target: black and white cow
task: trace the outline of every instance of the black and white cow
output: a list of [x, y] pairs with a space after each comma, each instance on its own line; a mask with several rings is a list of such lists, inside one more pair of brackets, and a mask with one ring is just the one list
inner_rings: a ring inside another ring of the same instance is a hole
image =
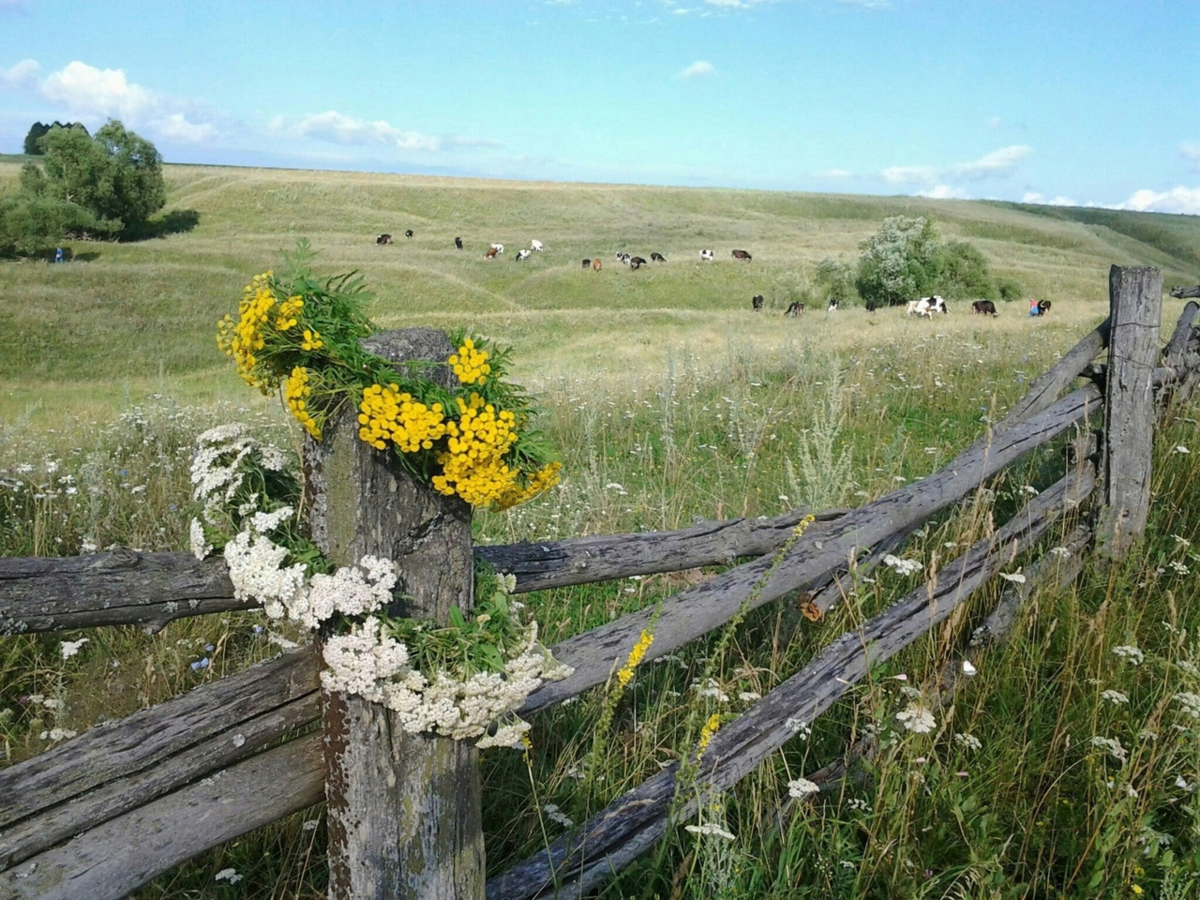
[[411, 229], [407, 229], [405, 232], [405, 238], [409, 239], [413, 238], [415, 232]]
[[915, 301], [909, 301], [907, 307], [906, 314], [932, 318], [935, 312], [948, 313], [946, 302], [941, 296], [933, 295], [928, 297], [923, 297]]
[[383, 233], [378, 235], [376, 239], [377, 246], [378, 245], [392, 244], [392, 235], [387, 233]]
[[520, 249], [514, 258], [514, 261], [524, 261], [530, 258], [532, 251], [527, 249]]
[[785, 312], [785, 316], [792, 317], [797, 317], [805, 311], [805, 306], [802, 302], [794, 301], [787, 308]]
[[759, 312], [763, 310], [765, 300], [763, 295], [756, 295], [752, 297], [752, 310], [755, 312]]
[[713, 261], [715, 258], [715, 254], [713, 250], [709, 249], [703, 249], [699, 251], [699, 256], [702, 261]]

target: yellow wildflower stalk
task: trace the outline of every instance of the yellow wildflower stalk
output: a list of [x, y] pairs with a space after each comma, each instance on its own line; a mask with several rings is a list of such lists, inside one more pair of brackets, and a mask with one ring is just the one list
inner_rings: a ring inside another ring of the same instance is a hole
[[624, 666], [617, 673], [618, 682], [622, 688], [626, 687], [633, 678], [634, 670], [640, 663], [644, 657], [649, 647], [653, 642], [653, 635], [647, 630], [643, 630], [638, 640], [631, 651]]

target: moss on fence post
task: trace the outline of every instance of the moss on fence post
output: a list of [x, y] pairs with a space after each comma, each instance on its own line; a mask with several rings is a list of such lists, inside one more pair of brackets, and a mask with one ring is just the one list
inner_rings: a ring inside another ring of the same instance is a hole
[[[484, 853], [481, 829], [478, 752], [472, 743], [404, 731], [395, 714], [358, 696], [323, 692], [329, 838], [330, 898], [483, 898]], [[399, 565], [397, 592], [413, 599], [392, 610], [396, 615], [432, 618], [445, 625], [451, 605], [468, 611], [473, 604], [473, 567], [470, 507], [457, 497], [446, 497], [401, 468], [394, 454], [378, 452], [358, 438], [357, 409], [345, 409], [328, 423], [321, 444], [306, 438], [305, 462], [313, 539], [330, 561], [345, 566], [368, 554], [391, 558]], [[397, 363], [407, 360], [445, 361], [455, 350], [444, 333], [431, 329], [407, 329], [375, 335], [363, 343], [368, 349]], [[454, 374], [443, 363], [431, 376], [452, 387]]]

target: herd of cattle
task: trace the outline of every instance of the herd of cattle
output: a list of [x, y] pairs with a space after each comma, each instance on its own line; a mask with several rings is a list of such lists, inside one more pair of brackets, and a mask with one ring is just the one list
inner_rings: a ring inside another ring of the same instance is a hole
[[[937, 294], [907, 302], [906, 315], [932, 319], [936, 313], [949, 314], [946, 300]], [[633, 271], [652, 262], [666, 263], [666, 257], [653, 251], [648, 259], [625, 252], [618, 252], [615, 258]], [[998, 316], [996, 306], [991, 300], [976, 300], [970, 305], [973, 314]], [[518, 262], [528, 260], [534, 252], [543, 252], [544, 246], [540, 240], [532, 239], [529, 248], [519, 250], [513, 259]], [[1051, 307], [1051, 301], [1030, 299], [1029, 316], [1044, 316]], [[486, 260], [493, 260], [504, 253], [504, 244], [492, 242], [484, 254]], [[784, 316], [797, 317], [806, 310], [805, 304], [795, 300], [786, 309]], [[581, 268], [600, 272], [603, 263], [597, 258], [583, 258]], [[747, 250], [735, 249], [730, 252], [733, 259], [748, 262], [752, 261], [752, 256]], [[763, 312], [765, 305], [765, 297], [759, 293], [752, 298], [752, 311]], [[701, 262], [714, 262], [715, 250], [703, 249], [698, 252]], [[393, 240], [391, 233], [380, 233], [375, 240], [377, 245], [391, 244]], [[827, 312], [835, 312], [838, 307], [837, 298], [830, 298], [826, 307]], [[462, 251], [465, 246], [461, 237], [454, 237], [455, 250]], [[870, 314], [876, 312], [877, 304], [867, 300], [866, 309]], [[404, 232], [407, 239], [414, 238], [414, 231], [410, 228]]]

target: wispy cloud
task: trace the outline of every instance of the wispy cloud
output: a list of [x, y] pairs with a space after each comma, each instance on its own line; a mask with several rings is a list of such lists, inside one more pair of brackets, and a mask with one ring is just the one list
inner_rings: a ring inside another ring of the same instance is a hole
[[930, 189], [917, 192], [917, 196], [925, 197], [935, 199], [969, 199], [969, 195], [962, 189], [942, 184]]
[[707, 77], [715, 74], [715, 68], [710, 62], [700, 60], [693, 63], [679, 73], [679, 77], [683, 79], [691, 79], [699, 77]]
[[1060, 195], [1048, 200], [1043, 194], [1036, 192], [1026, 192], [1022, 197], [1021, 202], [1031, 204], [1057, 206], [1081, 206], [1074, 199]]
[[1188, 142], [1183, 145], [1180, 149], [1181, 155], [1192, 163], [1193, 167], [1200, 171], [1200, 143]]
[[305, 137], [346, 146], [389, 145], [399, 150], [433, 152], [468, 147], [499, 147], [497, 142], [484, 139], [454, 136], [434, 136], [398, 128], [384, 120], [369, 121], [331, 110], [311, 115], [297, 121], [278, 116], [269, 123], [268, 132]]
[[19, 89], [31, 89], [36, 87], [37, 81], [37, 75], [40, 70], [40, 66], [34, 59], [24, 59], [7, 70], [0, 71], [0, 86], [4, 86]]
[[838, 0], [844, 5], [854, 6], [871, 9], [879, 9], [891, 7], [891, 0]]
[[77, 60], [39, 80], [40, 66], [36, 61], [26, 59], [0, 74], [0, 83], [13, 88], [36, 93], [72, 116], [89, 124], [101, 122], [108, 118], [120, 118], [129, 128], [138, 128], [151, 136], [183, 143], [199, 143], [215, 136], [218, 128], [210, 121], [201, 121], [211, 116], [196, 114], [201, 104], [169, 97], [130, 81], [122, 69], [100, 69]]
[[1118, 209], [1179, 214], [1200, 215], [1200, 188], [1190, 188], [1179, 186], [1172, 189], [1160, 192], [1149, 189], [1138, 190], [1125, 202], [1114, 207]]
[[952, 178], [975, 180], [1011, 176], [1016, 170], [1018, 163], [1033, 152], [1029, 146], [1015, 145], [994, 151], [974, 161], [943, 166], [894, 166], [883, 170], [880, 174], [887, 183], [896, 185], [911, 184], [935, 185]]

